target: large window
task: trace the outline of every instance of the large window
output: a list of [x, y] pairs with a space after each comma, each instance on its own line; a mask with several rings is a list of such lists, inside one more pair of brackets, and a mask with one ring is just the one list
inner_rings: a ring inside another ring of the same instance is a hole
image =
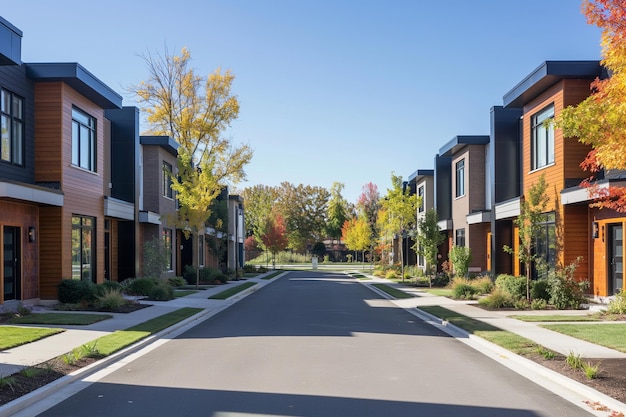
[[96, 282], [95, 265], [95, 218], [80, 216], [72, 216], [72, 278], [75, 279]]
[[455, 245], [461, 247], [465, 247], [465, 229], [457, 229], [456, 232], [455, 241]]
[[171, 174], [172, 176], [172, 165], [164, 161], [163, 160], [162, 167], [162, 194], [164, 197], [172, 199], [173, 198], [172, 181]]
[[24, 99], [6, 90], [2, 89], [0, 93], [0, 160], [18, 165], [23, 165], [24, 161], [24, 157], [23, 153], [24, 147]]
[[462, 159], [456, 163], [456, 183], [455, 196], [460, 197], [465, 195], [465, 186], [464, 159]]
[[553, 269], [556, 265], [556, 244], [556, 228], [555, 213], [544, 213], [542, 221], [538, 223], [538, 229], [537, 234], [535, 237], [534, 248], [537, 261], [533, 272], [534, 278], [539, 278], [541, 274], [548, 270]]
[[420, 213], [424, 212], [425, 206], [424, 197], [425, 199], [425, 190], [423, 185], [418, 188], [419, 205], [418, 210], [419, 214]]
[[73, 107], [72, 112], [72, 164], [96, 173], [96, 119]]
[[166, 270], [170, 272], [173, 268], [173, 262], [172, 241], [172, 237], [173, 233], [172, 229], [163, 229], [162, 234], [162, 239], [164, 250], [166, 254]]
[[551, 105], [531, 117], [531, 168], [533, 170], [541, 168], [550, 164], [554, 163], [554, 124], [551, 122], [554, 117], [554, 107]]

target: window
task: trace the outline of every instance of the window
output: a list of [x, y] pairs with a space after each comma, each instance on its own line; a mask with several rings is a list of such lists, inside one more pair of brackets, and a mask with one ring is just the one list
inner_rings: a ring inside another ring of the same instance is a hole
[[550, 164], [554, 163], [554, 124], [549, 122], [554, 118], [554, 107], [551, 105], [531, 117], [531, 169], [533, 170], [541, 168]]
[[[534, 249], [537, 261], [534, 264], [540, 263], [549, 270], [554, 269], [556, 265], [556, 229], [555, 212], [543, 214], [543, 220], [538, 223], [538, 229], [536, 237], [535, 235]], [[540, 271], [543, 268], [537, 268], [535, 264], [533, 271], [533, 278], [540, 278]], [[548, 271], [541, 271], [544, 273]]]
[[205, 255], [204, 252], [204, 235], [199, 235], [198, 238], [198, 262], [199, 266], [204, 266]]
[[0, 160], [18, 165], [23, 165], [24, 161], [23, 151], [24, 147], [24, 99], [6, 90], [2, 89], [0, 93]]
[[418, 208], [418, 212], [420, 213], [424, 212], [425, 206], [424, 197], [425, 199], [425, 192], [424, 187], [423, 185], [418, 188], [418, 192], [419, 202], [420, 204]]
[[72, 164], [96, 173], [96, 119], [73, 107], [72, 112]]
[[455, 196], [460, 197], [465, 195], [465, 186], [464, 163], [464, 159], [462, 159], [456, 163], [456, 185]]
[[166, 270], [169, 271], [173, 270], [172, 246], [172, 237], [173, 233], [171, 229], [162, 229], [162, 239], [164, 251], [166, 254]]
[[423, 252], [423, 249], [421, 245], [418, 245], [417, 258], [417, 265], [420, 267], [425, 267], [425, 260]]
[[173, 191], [171, 187], [172, 185], [172, 165], [164, 161], [163, 160], [162, 167], [162, 194], [164, 197], [172, 199], [173, 197]]
[[456, 232], [455, 241], [455, 245], [460, 247], [464, 247], [465, 245], [465, 230], [463, 229], [457, 229]]
[[95, 218], [80, 216], [72, 216], [72, 279], [96, 282], [95, 265]]

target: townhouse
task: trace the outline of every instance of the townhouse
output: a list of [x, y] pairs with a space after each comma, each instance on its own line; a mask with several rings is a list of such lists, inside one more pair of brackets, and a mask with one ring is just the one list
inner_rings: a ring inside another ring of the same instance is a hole
[[[517, 256], [519, 248], [519, 233], [514, 221], [520, 213], [520, 202], [542, 175], [547, 181], [549, 202], [535, 244], [536, 254], [551, 268], [577, 263], [576, 278], [591, 282], [590, 293], [597, 297], [611, 296], [624, 288], [622, 264], [624, 215], [610, 210], [589, 207], [594, 200], [587, 189], [579, 187], [581, 182], [587, 175], [579, 166], [590, 149], [575, 138], [566, 138], [553, 122], [565, 107], [578, 104], [590, 95], [590, 83], [597, 77], [606, 77], [605, 72], [598, 61], [545, 61], [503, 96], [503, 106], [493, 106], [490, 113], [490, 134], [486, 136], [457, 136], [443, 146], [435, 158], [434, 181], [434, 207], [438, 213], [440, 230], [446, 235], [446, 243], [440, 254], [440, 263], [447, 259], [447, 253], [453, 245], [467, 245], [472, 253], [471, 271], [487, 271], [494, 275], [503, 273], [519, 275], [524, 273]], [[606, 172], [597, 185], [605, 189], [626, 184], [626, 175], [621, 172]], [[513, 248], [513, 255], [503, 251], [505, 245]]]
[[[169, 220], [176, 209], [175, 196], [172, 191], [170, 173], [176, 174], [177, 144], [167, 137], [139, 136], [139, 108], [122, 106], [122, 97], [78, 63], [22, 63], [21, 58], [22, 31], [0, 16], [0, 248], [0, 284], [3, 290], [0, 294], [0, 308], [12, 308], [23, 302], [30, 303], [57, 298], [57, 284], [63, 279], [79, 279], [99, 283], [108, 280], [117, 281], [143, 275], [143, 245], [155, 238], [160, 239], [169, 254], [166, 276], [181, 275], [183, 268], [197, 257], [201, 265], [213, 256], [207, 241], [210, 230], [203, 231], [196, 243], [185, 239]], [[239, 216], [243, 216], [243, 202], [238, 198]], [[225, 261], [224, 266], [233, 269], [236, 265]], [[243, 256], [237, 256], [236, 260], [242, 263]]]

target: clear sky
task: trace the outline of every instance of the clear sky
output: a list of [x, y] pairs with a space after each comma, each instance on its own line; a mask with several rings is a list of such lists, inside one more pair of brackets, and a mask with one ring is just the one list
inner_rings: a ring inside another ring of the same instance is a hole
[[24, 62], [77, 62], [123, 96], [125, 105], [135, 105], [133, 98], [125, 93], [125, 88], [148, 77], [141, 54], [190, 49], [193, 67], [205, 76], [219, 67], [232, 70], [236, 77], [232, 91], [240, 98], [240, 116], [227, 133], [235, 144], [246, 143], [254, 149], [254, 158], [247, 168], [248, 181], [237, 185], [241, 188], [257, 184], [278, 185], [283, 181], [329, 188], [335, 180], [345, 185], [343, 196], [354, 203], [366, 183], [374, 182], [383, 196], [390, 185], [391, 172], [406, 179], [418, 169], [432, 169], [434, 157], [445, 143], [457, 135], [489, 135], [490, 107], [502, 104], [502, 97], [545, 60], [600, 60], [600, 30], [587, 24], [580, 10], [580, 0], [294, 0], [111, 0], [94, 2], [73, 0], [22, 0], [3, 2], [0, 15], [23, 31], [22, 58]]

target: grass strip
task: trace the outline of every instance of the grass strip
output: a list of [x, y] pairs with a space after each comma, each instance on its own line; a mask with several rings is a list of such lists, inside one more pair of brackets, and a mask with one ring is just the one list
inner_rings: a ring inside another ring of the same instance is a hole
[[63, 329], [20, 327], [8, 326], [0, 326], [0, 351], [8, 349], [36, 341], [49, 336], [63, 332]]
[[541, 325], [542, 327], [586, 341], [623, 352], [626, 352], [626, 337], [623, 336], [626, 334], [626, 324], [620, 324], [613, 323], [609, 324], [551, 324]]
[[36, 313], [23, 316], [11, 318], [7, 323], [14, 324], [28, 324], [51, 325], [89, 325], [101, 321], [112, 318], [112, 315], [107, 314], [75, 313]]
[[414, 296], [410, 294], [385, 284], [380, 284], [374, 283], [376, 284], [372, 284], [373, 286], [397, 299], [413, 298]]
[[436, 296], [451, 297], [452, 297], [453, 293], [453, 289], [441, 288], [421, 288], [419, 289], [423, 291]]
[[278, 275], [285, 271], [280, 270], [279, 271], [275, 271], [270, 274], [263, 277], [262, 278], [263, 280], [267, 280], [273, 278]]
[[224, 300], [257, 284], [254, 282], [246, 282], [246, 283], [235, 286], [218, 293], [212, 296], [208, 297], [208, 299], [213, 299]]
[[470, 333], [480, 337], [508, 350], [520, 355], [530, 355], [548, 350], [540, 345], [528, 339], [518, 335], [501, 329], [486, 323], [452, 311], [440, 306], [421, 306], [419, 309], [438, 317]]
[[509, 317], [523, 321], [528, 322], [591, 322], [602, 321], [599, 317], [591, 315], [580, 316], [558, 315], [535, 315], [537, 316], [529, 315], [513, 315]]
[[119, 330], [115, 332], [97, 339], [93, 342], [98, 354], [102, 356], [108, 356], [149, 336], [175, 324], [204, 310], [200, 308], [191, 308], [187, 307], [165, 314], [124, 330]]
[[199, 291], [193, 290], [175, 290], [174, 293], [174, 297], [177, 298], [185, 297], [186, 296], [197, 293]]

